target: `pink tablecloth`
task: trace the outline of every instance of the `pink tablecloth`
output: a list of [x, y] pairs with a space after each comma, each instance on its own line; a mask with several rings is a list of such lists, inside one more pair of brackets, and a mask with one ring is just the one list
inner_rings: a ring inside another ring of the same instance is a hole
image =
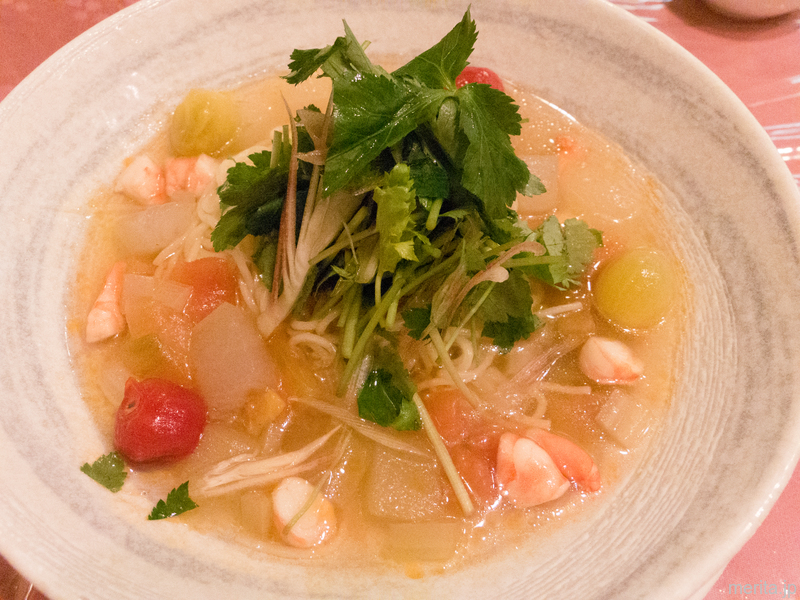
[[[765, 128], [796, 179], [800, 184], [800, 14], [756, 23], [737, 22], [719, 16], [707, 9], [700, 0], [636, 1], [612, 1], [665, 32], [709, 66], [742, 100]], [[137, 0], [0, 0], [0, 99], [53, 52], [91, 26]], [[799, 597], [797, 590], [800, 586], [800, 474], [798, 470], [761, 527], [728, 566], [704, 600], [727, 597], [754, 598], [765, 596]], [[0, 600], [35, 600], [41, 597], [0, 557]]]

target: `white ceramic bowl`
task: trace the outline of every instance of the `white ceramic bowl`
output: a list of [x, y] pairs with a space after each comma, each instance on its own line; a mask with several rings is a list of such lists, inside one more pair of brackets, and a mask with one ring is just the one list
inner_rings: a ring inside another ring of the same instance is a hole
[[5, 254], [0, 267], [0, 553], [54, 599], [343, 598], [689, 598], [714, 578], [761, 522], [793, 470], [800, 442], [797, 366], [800, 362], [800, 289], [798, 194], [794, 183], [763, 130], [739, 102], [706, 68], [662, 35], [621, 10], [597, 0], [472, 1], [481, 36], [474, 59], [531, 88], [617, 142], [653, 172], [673, 194], [666, 206], [677, 223], [696, 302], [680, 382], [665, 424], [642, 465], [594, 514], [551, 537], [454, 573], [413, 580], [393, 572], [380, 576], [344, 567], [334, 571], [273, 564], [267, 558], [165, 521], [154, 527], [126, 502], [102, 489], [77, 470], [82, 461], [106, 451], [80, 396], [65, 344], [65, 307], [84, 233], [84, 204], [96, 185], [110, 181], [124, 159], [152, 136], [181, 96], [192, 86], [230, 86], [252, 75], [283, 70], [290, 49], [325, 45], [341, 32], [343, 17], [375, 53], [423, 50], [449, 30], [463, 14], [465, 3], [385, 1], [144, 0], [96, 27], [49, 59], [0, 104], [0, 232]]

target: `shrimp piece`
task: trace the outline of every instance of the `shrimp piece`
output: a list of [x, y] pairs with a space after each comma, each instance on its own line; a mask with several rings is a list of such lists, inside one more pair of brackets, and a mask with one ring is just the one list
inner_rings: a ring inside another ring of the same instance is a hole
[[200, 196], [208, 184], [215, 179], [218, 161], [205, 154], [201, 154], [196, 157], [181, 157], [168, 160], [165, 165], [166, 195], [171, 198], [178, 192], [184, 191], [188, 192], [196, 198]]
[[123, 193], [144, 205], [161, 204], [166, 201], [165, 191], [165, 179], [163, 171], [159, 165], [146, 155], [138, 155], [125, 169], [116, 180], [115, 191]]
[[[321, 543], [336, 531], [336, 519], [333, 504], [322, 495], [317, 493], [313, 485], [304, 479], [295, 476], [285, 478], [272, 493], [273, 505], [273, 518], [278, 530], [287, 544], [300, 548], [308, 548]], [[312, 494], [317, 494], [311, 504], [286, 532], [286, 527], [306, 506]]]
[[559, 498], [569, 489], [570, 483], [562, 474], [548, 453], [531, 439], [507, 432], [500, 437], [497, 455], [497, 479], [505, 495], [519, 507], [531, 507]]
[[122, 332], [125, 328], [126, 322], [121, 309], [121, 301], [124, 277], [127, 264], [122, 261], [115, 263], [106, 278], [103, 288], [88, 315], [86, 329], [86, 341], [92, 343], [112, 337]]
[[540, 428], [531, 428], [524, 433], [525, 437], [532, 440], [544, 450], [553, 460], [562, 474], [567, 478], [575, 482], [579, 488], [591, 492], [599, 491], [601, 485], [601, 479], [599, 471], [591, 457], [580, 447], [567, 439]]
[[588, 377], [601, 384], [631, 384], [640, 378], [644, 370], [644, 365], [627, 345], [620, 341], [593, 335], [585, 343], [580, 352], [579, 363], [581, 371]]

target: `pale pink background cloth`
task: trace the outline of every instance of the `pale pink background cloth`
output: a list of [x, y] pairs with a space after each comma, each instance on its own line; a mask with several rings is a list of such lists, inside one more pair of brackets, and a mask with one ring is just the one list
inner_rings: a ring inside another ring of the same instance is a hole
[[[735, 21], [713, 13], [699, 0], [636, 1], [611, 0], [616, 4], [658, 28], [682, 45], [710, 68], [737, 94], [767, 131], [796, 180], [800, 183], [800, 12], [762, 22]], [[4, 97], [29, 73], [56, 50], [93, 25], [137, 0], [0, 0], [0, 100]], [[745, 546], [732, 560], [704, 600], [725, 598], [800, 597], [796, 590], [800, 587], [800, 470], [797, 470], [765, 521]], [[35, 600], [42, 597], [28, 586], [5, 561], [0, 558], [0, 600]], [[642, 598], [648, 598], [647, 590], [642, 590]]]

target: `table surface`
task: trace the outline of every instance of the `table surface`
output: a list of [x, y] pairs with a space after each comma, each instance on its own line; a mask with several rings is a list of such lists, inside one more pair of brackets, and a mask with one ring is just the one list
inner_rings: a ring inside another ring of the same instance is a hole
[[[699, 0], [652, 1], [648, 0], [611, 1], [658, 28], [678, 42], [713, 70], [739, 97], [764, 127], [795, 178], [800, 185], [800, 13], [760, 22], [735, 21], [712, 12]], [[6, 96], [23, 78], [60, 47], [96, 23], [131, 4], [137, 0], [0, 0], [0, 100]], [[725, 597], [753, 598], [768, 595], [795, 598], [800, 583], [800, 473], [798, 469], [762, 525], [730, 563], [704, 599], [709, 600]], [[39, 600], [44, 598], [23, 579], [0, 556], [0, 600]]]

